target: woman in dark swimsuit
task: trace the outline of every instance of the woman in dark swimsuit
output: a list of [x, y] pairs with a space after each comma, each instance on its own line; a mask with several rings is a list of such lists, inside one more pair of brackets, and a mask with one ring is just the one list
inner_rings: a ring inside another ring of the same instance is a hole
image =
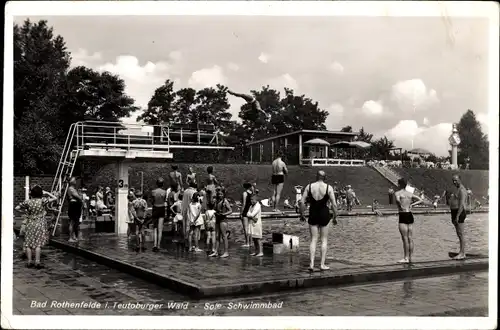
[[[310, 252], [310, 262], [309, 271], [314, 271], [314, 263], [316, 247], [319, 235], [321, 238], [321, 259], [320, 270], [328, 270], [329, 268], [325, 264], [327, 248], [328, 226], [331, 218], [335, 225], [336, 209], [337, 207], [333, 189], [332, 187], [324, 182], [326, 176], [324, 171], [318, 171], [317, 176], [317, 181], [308, 185], [305, 189], [300, 206], [300, 216], [302, 221], [305, 221], [304, 211], [306, 202], [310, 204], [308, 221], [311, 235]], [[333, 211], [333, 217], [330, 216], [329, 201], [332, 213]]]
[[252, 185], [247, 182], [243, 184], [243, 188], [245, 189], [242, 195], [242, 210], [240, 214], [241, 222], [242, 220], [243, 231], [245, 238], [245, 244], [242, 246], [245, 248], [249, 248], [250, 246], [250, 237], [248, 234], [249, 224], [249, 220], [247, 214], [249, 210], [251, 205], [251, 201], [253, 194]]

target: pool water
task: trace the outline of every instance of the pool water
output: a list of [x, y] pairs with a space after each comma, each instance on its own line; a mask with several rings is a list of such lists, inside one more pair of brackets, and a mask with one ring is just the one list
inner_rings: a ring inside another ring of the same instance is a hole
[[[398, 227], [398, 216], [380, 217], [347, 217], [339, 219], [336, 226], [329, 225], [328, 258], [340, 259], [363, 263], [378, 265], [393, 263], [402, 258], [402, 242]], [[458, 239], [449, 214], [441, 214], [439, 215], [415, 215], [415, 222], [413, 226], [414, 254], [413, 261], [421, 261], [444, 260], [448, 259], [448, 252], [458, 251]], [[488, 254], [488, 213], [476, 213], [467, 216], [465, 228], [466, 250], [477, 253]], [[263, 221], [263, 229], [264, 241], [271, 241], [272, 232], [299, 236], [301, 253], [308, 253], [310, 236], [308, 224], [295, 219], [284, 220], [278, 221]], [[239, 221], [230, 224], [233, 233], [231, 238], [238, 244], [244, 244]], [[319, 243], [316, 252], [319, 257], [320, 247]]]

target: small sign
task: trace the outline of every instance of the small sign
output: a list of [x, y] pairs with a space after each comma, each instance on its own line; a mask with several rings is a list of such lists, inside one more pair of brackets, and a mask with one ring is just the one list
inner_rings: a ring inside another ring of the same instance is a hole
[[124, 186], [124, 180], [118, 180], [118, 186], [119, 188], [123, 188]]

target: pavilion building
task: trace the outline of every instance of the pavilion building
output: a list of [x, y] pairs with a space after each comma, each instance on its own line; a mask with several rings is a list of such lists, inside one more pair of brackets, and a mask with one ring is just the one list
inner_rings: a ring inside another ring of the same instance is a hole
[[247, 157], [248, 162], [252, 164], [271, 163], [276, 156], [279, 149], [283, 150], [288, 164], [293, 165], [326, 166], [365, 166], [365, 160], [352, 156], [360, 153], [352, 152], [357, 149], [367, 149], [370, 145], [366, 143], [356, 141], [359, 132], [325, 131], [327, 130], [301, 130], [288, 133], [253, 141], [247, 144], [249, 149]]

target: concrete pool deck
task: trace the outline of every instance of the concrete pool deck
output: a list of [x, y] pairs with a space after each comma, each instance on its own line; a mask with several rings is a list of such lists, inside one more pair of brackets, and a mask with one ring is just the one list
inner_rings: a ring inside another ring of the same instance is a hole
[[230, 257], [225, 259], [209, 258], [205, 252], [196, 254], [185, 251], [167, 239], [164, 246], [167, 248], [158, 253], [151, 252], [151, 243], [146, 243], [148, 251], [140, 253], [133, 252], [134, 243], [124, 235], [104, 234], [106, 235], [92, 234], [77, 244], [67, 242], [67, 237], [62, 236], [51, 239], [51, 246], [67, 251], [184, 294], [197, 298], [223, 296], [229, 296], [276, 292], [326, 286], [337, 286], [452, 274], [473, 271], [488, 271], [488, 255], [470, 252], [468, 260], [458, 261], [443, 258], [439, 260], [418, 261], [410, 265], [394, 264], [379, 265], [364, 261], [328, 258], [329, 271], [319, 272], [308, 273], [308, 254], [303, 252], [287, 255], [275, 255], [267, 253], [261, 258], [251, 257], [247, 249], [234, 246], [234, 242], [230, 242]]

